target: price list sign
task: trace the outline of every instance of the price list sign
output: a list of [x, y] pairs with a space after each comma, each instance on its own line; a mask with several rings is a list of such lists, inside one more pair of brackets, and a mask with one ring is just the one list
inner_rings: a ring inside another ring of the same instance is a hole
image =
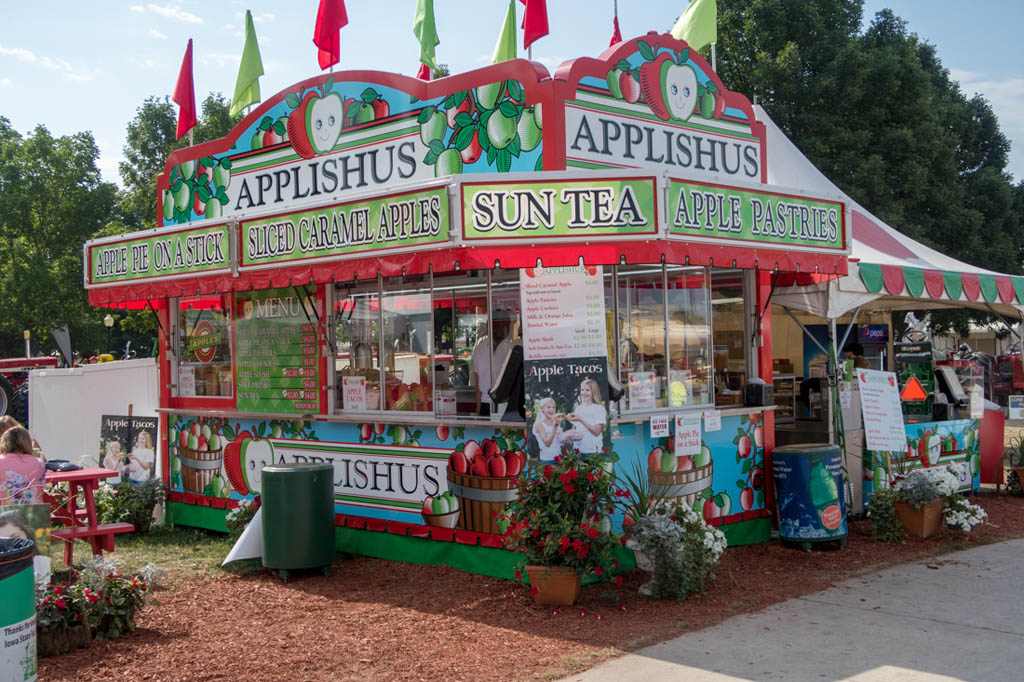
[[303, 414], [319, 412], [319, 387], [322, 383], [316, 327], [318, 304], [315, 290], [299, 288], [246, 292], [235, 296], [237, 410], [287, 414]]
[[522, 307], [524, 330], [524, 353], [526, 361], [537, 360], [603, 356], [607, 355], [604, 312], [604, 291], [601, 265], [526, 269], [521, 280]]

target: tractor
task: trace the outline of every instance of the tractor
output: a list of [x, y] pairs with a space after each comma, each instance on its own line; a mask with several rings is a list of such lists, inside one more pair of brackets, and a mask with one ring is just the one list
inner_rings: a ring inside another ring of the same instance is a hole
[[28, 423], [28, 372], [33, 369], [58, 366], [58, 358], [53, 356], [40, 356], [38, 357], [28, 357], [0, 359], [0, 416], [9, 414], [24, 425]]

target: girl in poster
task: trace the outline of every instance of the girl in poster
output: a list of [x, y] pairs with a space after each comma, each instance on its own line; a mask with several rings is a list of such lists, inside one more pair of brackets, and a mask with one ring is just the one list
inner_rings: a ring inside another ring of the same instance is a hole
[[593, 379], [584, 379], [581, 384], [579, 391], [579, 398], [572, 412], [564, 418], [573, 423], [577, 438], [576, 449], [582, 454], [593, 454], [600, 453], [603, 449], [603, 434], [607, 421], [607, 412], [601, 400], [599, 384]]
[[540, 412], [533, 426], [533, 433], [537, 440], [539, 447], [539, 460], [544, 461], [553, 461], [560, 451], [562, 442], [562, 434], [560, 428], [564, 415], [556, 413], [556, 405], [554, 399], [550, 397], [545, 397], [539, 401]]
[[134, 446], [129, 456], [130, 461], [128, 471], [129, 477], [132, 482], [138, 484], [143, 482], [149, 477], [155, 458], [155, 453], [153, 447], [153, 438], [149, 430], [139, 429]]

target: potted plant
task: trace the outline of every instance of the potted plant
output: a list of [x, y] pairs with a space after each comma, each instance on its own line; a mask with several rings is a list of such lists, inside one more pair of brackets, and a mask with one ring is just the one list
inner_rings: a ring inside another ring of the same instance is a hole
[[125, 522], [134, 524], [136, 532], [148, 532], [151, 526], [156, 505], [164, 500], [165, 492], [162, 480], [157, 478], [150, 478], [138, 484], [131, 483], [126, 477], [122, 477], [120, 484], [115, 487], [102, 482], [95, 493], [96, 505], [101, 524]]
[[38, 581], [36, 582], [37, 646], [38, 656], [45, 657], [59, 655], [75, 649], [87, 647], [92, 640], [86, 616], [90, 605], [99, 600], [99, 595], [79, 584], [63, 580]]
[[707, 526], [701, 514], [678, 503], [663, 500], [655, 503], [649, 512], [638, 519], [626, 546], [636, 552], [638, 566], [643, 568], [640, 557], [644, 557], [653, 575], [651, 580], [640, 588], [641, 593], [655, 598], [682, 600], [688, 595], [705, 587], [708, 580], [714, 577], [713, 569], [727, 546], [725, 536], [719, 529]]
[[[615, 486], [613, 477], [605, 466], [612, 460], [607, 453], [585, 458], [568, 447], [551, 464], [533, 466], [521, 474], [517, 498], [501, 517], [507, 547], [521, 553], [535, 601], [539, 604], [571, 605], [578, 597], [582, 576], [589, 574], [605, 580], [618, 565], [612, 554], [619, 541], [611, 532], [611, 515], [617, 498], [628, 494]], [[517, 569], [516, 576], [520, 580], [523, 574]], [[616, 584], [621, 584], [621, 577], [616, 577]]]
[[908, 533], [924, 538], [939, 532], [943, 522], [943, 513], [949, 498], [955, 494], [958, 486], [957, 478], [951, 468], [935, 466], [913, 470], [895, 483], [895, 492], [894, 507], [901, 522]]

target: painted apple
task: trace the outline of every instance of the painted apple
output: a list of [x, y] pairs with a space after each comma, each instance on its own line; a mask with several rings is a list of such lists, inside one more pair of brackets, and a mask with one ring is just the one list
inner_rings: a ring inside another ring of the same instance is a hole
[[[332, 92], [322, 97], [318, 93], [310, 91], [304, 98], [300, 104], [288, 117], [287, 133], [293, 147], [302, 158], [309, 158], [332, 151], [342, 131], [342, 119], [343, 105], [342, 98], [336, 93]], [[372, 106], [369, 111], [372, 117]]]
[[760, 490], [763, 486], [764, 482], [764, 477], [762, 469], [759, 467], [753, 467], [750, 474], [751, 487], [756, 490]]
[[185, 448], [189, 447], [189, 439], [191, 435], [189, 431], [185, 430], [180, 433], [179, 442], [181, 447]]
[[688, 65], [676, 65], [669, 54], [664, 53], [653, 61], [645, 63], [640, 69], [640, 88], [648, 105], [656, 116], [663, 120], [675, 119], [686, 120], [692, 115], [697, 103], [697, 80], [695, 71]]
[[522, 464], [518, 451], [510, 451], [505, 453], [506, 473], [507, 476], [516, 476], [521, 472]]
[[370, 424], [365, 423], [359, 425], [360, 440], [364, 442], [369, 441], [373, 438], [373, 430]]
[[677, 471], [686, 471], [694, 469], [694, 465], [693, 460], [690, 456], [682, 455], [677, 458]]
[[676, 472], [678, 465], [678, 461], [672, 452], [666, 452], [668, 451], [662, 453], [660, 464], [662, 472]]
[[934, 465], [938, 463], [942, 453], [942, 442], [940, 436], [934, 433], [930, 433], [920, 440], [919, 451], [922, 456], [922, 464], [927, 465]]
[[482, 449], [479, 443], [474, 440], [466, 441], [463, 451], [467, 459], [472, 462], [477, 459], [482, 452]]
[[754, 490], [750, 487], [746, 487], [741, 490], [740, 497], [740, 503], [741, 507], [744, 511], [748, 511], [753, 507], [754, 501]]
[[476, 162], [480, 157], [482, 153], [482, 147], [480, 143], [480, 130], [478, 126], [474, 129], [472, 137], [469, 143], [460, 153], [463, 164], [471, 164]]
[[460, 113], [465, 113], [471, 116], [475, 109], [474, 101], [471, 94], [467, 92], [465, 98], [461, 103], [446, 110], [447, 126], [453, 129], [457, 128], [456, 116]]
[[359, 103], [353, 119], [354, 124], [358, 126], [364, 124], [371, 122], [375, 119], [375, 109], [372, 104], [365, 102]]
[[661, 472], [661, 463], [663, 455], [666, 451], [660, 447], [655, 447], [650, 452], [648, 456], [648, 468], [650, 471]]
[[239, 450], [245, 482], [248, 492], [259, 493], [261, 489], [261, 473], [263, 468], [273, 463], [273, 447], [269, 440], [250, 440], [243, 441]]
[[481, 444], [483, 455], [486, 458], [490, 458], [498, 454], [500, 450], [496, 442], [490, 439], [484, 439]]
[[885, 470], [883, 467], [876, 467], [873, 471], [873, 483], [876, 488], [889, 488], [889, 480]]
[[863, 472], [863, 476], [864, 480], [870, 481], [874, 481], [874, 470], [869, 468], [865, 468]]
[[517, 128], [517, 132], [519, 136], [522, 151], [530, 151], [537, 147], [542, 138], [542, 131], [536, 117], [535, 112], [533, 107], [527, 107], [522, 113]]
[[408, 430], [402, 426], [394, 426], [394, 445], [401, 446], [405, 445], [409, 438]]
[[475, 95], [476, 100], [480, 107], [484, 109], [493, 109], [500, 100], [505, 88], [505, 81], [499, 81], [497, 82], [483, 85], [476, 88]]
[[486, 129], [488, 138], [492, 146], [496, 149], [505, 149], [517, 137], [517, 122], [514, 116], [506, 116], [500, 109], [494, 111], [488, 119]]
[[434, 498], [431, 505], [433, 514], [445, 514], [449, 513], [449, 509], [448, 500], [443, 495]]
[[708, 465], [712, 462], [711, 456], [711, 452], [708, 446], [702, 444], [700, 453], [693, 458], [695, 467], [700, 468]]
[[171, 221], [174, 216], [174, 198], [172, 194], [169, 190], [164, 190], [161, 195], [161, 202], [164, 221]]
[[456, 175], [462, 173], [463, 167], [463, 159], [460, 151], [454, 148], [449, 148], [444, 150], [439, 154], [435, 163], [435, 177], [440, 177], [450, 175]]
[[485, 477], [490, 477], [490, 471], [487, 460], [482, 457], [477, 457], [472, 460], [469, 473], [474, 476]]
[[703, 501], [702, 512], [706, 524], [711, 524], [713, 519], [720, 517], [723, 515], [721, 508], [716, 503], [714, 498], [709, 498]]
[[620, 86], [620, 78], [624, 71], [618, 68], [609, 70], [606, 76], [606, 81], [608, 86], [609, 92], [614, 99], [622, 99], [622, 92]]
[[378, 120], [386, 118], [390, 115], [390, 107], [387, 101], [380, 96], [372, 102], [371, 105], [373, 109], [374, 116], [374, 120]]
[[449, 467], [454, 471], [458, 473], [466, 473], [469, 468], [469, 464], [464, 453], [459, 451], [454, 451], [449, 458]]
[[759, 425], [754, 427], [753, 431], [754, 441], [755, 446], [759, 448], [763, 446], [763, 427]]
[[213, 167], [211, 174], [212, 181], [215, 188], [226, 188], [230, 185], [231, 177], [230, 169], [226, 168], [222, 165], [218, 165]]
[[424, 500], [422, 506], [422, 514], [433, 514], [433, 504], [434, 496], [427, 496]]
[[424, 144], [429, 146], [432, 141], [438, 140], [442, 140], [448, 128], [446, 116], [442, 112], [435, 110], [430, 116], [425, 123], [422, 123], [420, 129], [420, 136]]
[[489, 474], [493, 477], [503, 477], [507, 475], [507, 470], [506, 459], [498, 454], [488, 459], [488, 466]]
[[439, 441], [445, 441], [449, 438], [450, 432], [450, 427], [444, 424], [435, 426], [435, 433]]
[[619, 87], [622, 99], [630, 103], [634, 103], [639, 100], [641, 92], [641, 88], [634, 71], [626, 71], [621, 73], [619, 80]]
[[460, 506], [459, 498], [454, 495], [451, 491], [445, 491], [442, 496], [446, 497], [448, 502], [449, 512], [454, 512], [459, 510]]
[[749, 436], [744, 435], [739, 437], [737, 444], [737, 452], [741, 458], [747, 458], [751, 453], [752, 449], [751, 444], [751, 440]]

